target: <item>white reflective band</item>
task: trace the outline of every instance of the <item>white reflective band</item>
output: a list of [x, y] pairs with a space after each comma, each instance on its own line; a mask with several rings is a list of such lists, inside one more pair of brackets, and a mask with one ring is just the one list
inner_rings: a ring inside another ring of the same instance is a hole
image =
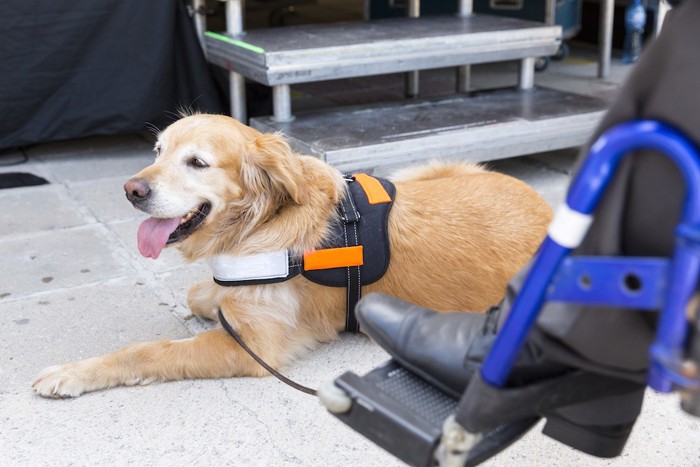
[[548, 230], [549, 237], [558, 244], [564, 247], [572, 249], [579, 246], [587, 232], [593, 219], [591, 215], [584, 214], [573, 210], [564, 202], [558, 209], [554, 218]]
[[269, 279], [285, 277], [289, 274], [289, 254], [287, 249], [273, 252], [245, 256], [215, 255], [209, 259], [209, 264], [213, 272], [214, 278], [221, 281], [235, 281], [259, 279]]

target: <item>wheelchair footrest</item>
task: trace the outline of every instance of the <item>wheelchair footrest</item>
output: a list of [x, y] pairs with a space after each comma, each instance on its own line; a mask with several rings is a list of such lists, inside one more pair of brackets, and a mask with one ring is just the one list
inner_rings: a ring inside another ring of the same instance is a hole
[[[446, 418], [456, 410], [458, 401], [430, 385], [391, 360], [362, 377], [350, 372], [345, 373], [333, 382], [351, 399], [350, 409], [343, 413], [333, 413], [341, 420], [352, 428], [409, 465], [418, 466], [434, 466], [434, 452], [440, 441], [442, 426]], [[319, 395], [322, 401], [325, 399], [321, 389]]]
[[[321, 388], [318, 394], [321, 401], [331, 412], [350, 427], [406, 463], [413, 466], [456, 465], [475, 466], [503, 450], [529, 430], [540, 419], [535, 414], [494, 427], [477, 434], [469, 434], [453, 420], [458, 406], [458, 401], [407, 370], [392, 360], [361, 377], [351, 372], [345, 373], [332, 383]], [[452, 444], [457, 439], [465, 440], [468, 444]], [[447, 430], [447, 444], [443, 438], [443, 430]]]

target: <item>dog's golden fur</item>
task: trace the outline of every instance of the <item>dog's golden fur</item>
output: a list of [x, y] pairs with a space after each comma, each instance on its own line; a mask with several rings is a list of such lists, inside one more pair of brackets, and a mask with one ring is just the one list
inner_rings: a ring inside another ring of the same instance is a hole
[[[154, 217], [180, 217], [206, 201], [212, 210], [198, 229], [177, 245], [187, 261], [222, 253], [239, 256], [284, 249], [299, 253], [317, 248], [325, 237], [346, 186], [339, 171], [313, 157], [295, 154], [280, 135], [262, 134], [226, 116], [192, 115], [177, 121], [159, 135], [156, 161], [133, 178], [149, 183], [151, 200], [141, 208]], [[405, 170], [394, 177], [397, 192], [389, 220], [391, 262], [383, 279], [364, 288], [364, 293], [382, 291], [435, 310], [484, 310], [502, 299], [507, 281], [527, 262], [543, 238], [552, 213], [543, 199], [523, 182], [467, 163], [433, 164]], [[237, 287], [221, 287], [210, 281], [192, 286], [187, 299], [193, 315], [212, 320], [219, 308], [252, 349], [274, 367], [283, 367], [318, 343], [333, 339], [345, 324], [345, 290], [317, 285], [300, 276], [283, 283]], [[215, 378], [267, 374], [219, 327], [187, 339], [155, 341], [133, 345], [107, 355], [49, 368], [39, 374], [32, 387], [43, 396], [64, 397], [109, 387], [188, 378]]]

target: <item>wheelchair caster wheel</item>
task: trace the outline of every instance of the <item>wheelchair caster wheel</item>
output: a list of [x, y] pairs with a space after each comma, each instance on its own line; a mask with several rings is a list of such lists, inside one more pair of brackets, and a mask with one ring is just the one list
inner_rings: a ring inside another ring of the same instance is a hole
[[334, 414], [342, 414], [348, 412], [352, 405], [352, 400], [346, 393], [346, 392], [336, 386], [333, 381], [330, 381], [319, 388], [317, 395], [321, 403], [326, 407], [328, 411]]

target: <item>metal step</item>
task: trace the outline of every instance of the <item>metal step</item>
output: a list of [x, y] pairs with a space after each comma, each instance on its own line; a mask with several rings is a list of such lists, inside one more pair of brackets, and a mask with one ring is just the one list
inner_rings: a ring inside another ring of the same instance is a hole
[[272, 86], [353, 77], [511, 60], [551, 55], [557, 51], [561, 42], [561, 27], [510, 18], [481, 15], [473, 15], [466, 17], [451, 16], [416, 18], [398, 18], [372, 21], [306, 25], [252, 30], [236, 35], [206, 32], [207, 55], [210, 62], [263, 84]]
[[457, 158], [461, 160], [484, 161], [548, 151], [581, 145], [589, 138], [609, 103], [601, 99], [537, 87], [529, 90], [505, 89], [479, 92], [469, 96], [461, 95], [439, 100], [419, 100], [370, 106], [345, 107], [297, 113], [294, 121], [281, 123], [269, 117], [251, 119], [250, 125], [263, 132], [283, 132], [292, 146], [301, 153], [315, 155], [343, 171], [363, 170], [400, 163], [438, 158]]

